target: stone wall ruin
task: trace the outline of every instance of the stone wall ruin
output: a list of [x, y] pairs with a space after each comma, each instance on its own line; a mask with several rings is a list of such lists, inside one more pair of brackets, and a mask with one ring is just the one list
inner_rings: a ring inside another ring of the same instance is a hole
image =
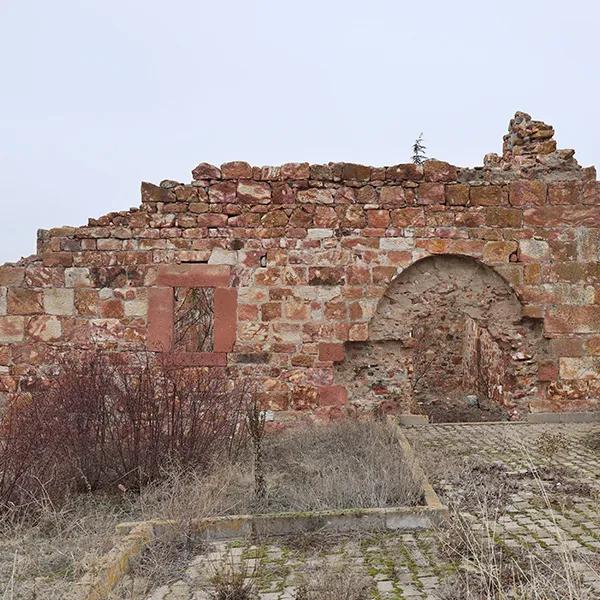
[[243, 162], [196, 166], [191, 184], [165, 180], [159, 186], [143, 182], [141, 207], [88, 220], [88, 225], [39, 231], [37, 255], [0, 267], [0, 403], [31, 394], [54, 375], [59, 356], [95, 346], [116, 353], [149, 352], [169, 359], [175, 365], [220, 368], [258, 381], [261, 398], [279, 422], [305, 415], [322, 418], [363, 411], [424, 412], [436, 419], [519, 418], [529, 412], [598, 410], [600, 387], [600, 190], [594, 168], [580, 168], [571, 150], [557, 150], [553, 128], [518, 112], [510, 123], [501, 155], [486, 155], [483, 167], [461, 168], [437, 160], [379, 168], [339, 162], [320, 165], [293, 163], [275, 167], [253, 167]]

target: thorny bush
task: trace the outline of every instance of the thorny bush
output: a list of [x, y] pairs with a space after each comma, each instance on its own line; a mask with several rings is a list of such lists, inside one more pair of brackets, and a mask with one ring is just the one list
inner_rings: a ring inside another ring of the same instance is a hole
[[154, 360], [151, 355], [141, 354], [126, 362], [114, 355], [97, 352], [66, 359], [59, 365], [58, 373], [47, 388], [17, 399], [8, 406], [0, 423], [0, 506], [25, 507], [43, 493], [56, 501], [73, 491], [136, 491], [149, 482], [158, 479], [168, 466], [207, 469], [219, 458], [230, 457], [238, 451], [243, 437], [243, 416], [250, 392], [248, 386], [230, 380], [224, 369], [191, 368], [177, 369]]

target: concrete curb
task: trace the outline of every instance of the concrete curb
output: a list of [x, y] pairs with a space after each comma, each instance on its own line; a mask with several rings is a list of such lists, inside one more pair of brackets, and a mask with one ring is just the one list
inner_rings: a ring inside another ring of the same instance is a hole
[[600, 422], [600, 411], [592, 411], [588, 412], [541, 412], [528, 414], [526, 418], [527, 422], [532, 424], [547, 423], [593, 423]]
[[459, 425], [463, 426], [474, 425], [494, 425], [503, 424], [507, 425], [524, 424], [547, 424], [562, 423], [566, 424], [573, 423], [595, 423], [600, 422], [600, 411], [577, 412], [574, 411], [570, 412], [546, 412], [528, 413], [523, 420], [512, 421], [508, 420], [502, 421], [483, 421], [461, 422], [448, 422], [430, 423], [428, 415], [401, 414], [391, 418], [397, 419], [398, 424], [403, 427], [420, 427], [430, 425]]
[[74, 586], [73, 592], [71, 597], [75, 600], [104, 600], [127, 572], [130, 561], [138, 556], [157, 538], [155, 528], [151, 522], [142, 522], [136, 524], [110, 551], [99, 559], [94, 567], [87, 572]]

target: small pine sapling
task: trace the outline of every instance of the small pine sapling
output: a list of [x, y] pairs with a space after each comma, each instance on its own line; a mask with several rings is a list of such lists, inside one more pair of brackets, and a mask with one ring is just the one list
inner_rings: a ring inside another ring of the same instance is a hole
[[415, 141], [412, 148], [413, 149], [412, 162], [415, 164], [422, 164], [427, 158], [425, 154], [426, 147], [423, 142], [423, 133], [421, 132], [419, 136]]

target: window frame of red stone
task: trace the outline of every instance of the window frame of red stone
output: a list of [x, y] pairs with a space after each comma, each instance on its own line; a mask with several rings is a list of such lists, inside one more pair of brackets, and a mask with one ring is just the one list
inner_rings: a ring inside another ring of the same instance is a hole
[[[232, 352], [235, 344], [237, 325], [237, 289], [231, 285], [231, 267], [227, 265], [189, 264], [160, 265], [154, 285], [149, 288], [148, 299], [148, 314], [146, 344], [147, 350], [159, 353], [171, 364], [182, 367], [191, 366], [227, 366], [227, 354]], [[182, 352], [174, 349], [175, 300], [175, 288], [214, 288], [214, 339], [212, 352]]]

